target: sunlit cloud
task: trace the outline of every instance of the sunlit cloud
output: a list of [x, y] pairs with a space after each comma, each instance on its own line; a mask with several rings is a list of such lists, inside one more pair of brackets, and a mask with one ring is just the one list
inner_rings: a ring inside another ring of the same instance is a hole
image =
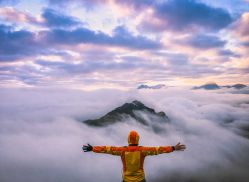
[[9, 22], [21, 24], [23, 23], [32, 24], [36, 24], [38, 25], [42, 23], [42, 19], [39, 17], [34, 17], [28, 13], [19, 11], [16, 9], [12, 7], [0, 7], [0, 13], [1, 19], [2, 19]]
[[[195, 83], [205, 82], [211, 79], [221, 81], [222, 78], [232, 78], [231, 82], [236, 82], [236, 74], [238, 79], [240, 74], [244, 75], [248, 67], [247, 61], [248, 53], [248, 42], [247, 29], [248, 19], [246, 7], [231, 10], [232, 3], [225, 6], [218, 2], [190, 0], [168, 1], [122, 1], [116, 0], [98, 1], [70, 1], [66, 0], [60, 1], [40, 1], [35, 5], [34, 10], [21, 0], [17, 2], [8, 3], [2, 0], [0, 11], [1, 16], [0, 35], [0, 67], [1, 79], [6, 87], [8, 80], [12, 85], [16, 82], [22, 82], [27, 85], [35, 87], [41, 85], [53, 86], [57, 83], [71, 85], [78, 88], [82, 82], [82, 87], [103, 87], [134, 88], [139, 83], [157, 83], [177, 85], [181, 83], [188, 85]], [[226, 83], [230, 79], [224, 79]], [[244, 83], [249, 82], [244, 79]]]
[[233, 26], [234, 32], [243, 43], [246, 44], [248, 41], [249, 43], [249, 25], [248, 27], [249, 23], [249, 12], [245, 12], [245, 13], [241, 15], [240, 19], [239, 19], [235, 22]]

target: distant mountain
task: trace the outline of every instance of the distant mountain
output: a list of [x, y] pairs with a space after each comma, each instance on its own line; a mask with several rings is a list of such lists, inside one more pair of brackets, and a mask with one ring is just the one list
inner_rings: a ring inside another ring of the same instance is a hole
[[231, 85], [224, 86], [222, 87], [230, 88], [241, 89], [247, 87], [247, 85], [241, 84], [235, 84], [233, 85], [229, 86]]
[[228, 85], [224, 86], [220, 86], [215, 83], [208, 83], [206, 84], [205, 84], [201, 86], [197, 86], [192, 88], [195, 89], [202, 89], [211, 90], [215, 90], [223, 88], [230, 88], [241, 89], [247, 87], [247, 85], [241, 84]]
[[157, 113], [155, 110], [146, 106], [141, 102], [136, 100], [134, 100], [134, 101], [130, 103], [126, 103], [121, 106], [116, 108], [105, 115], [97, 119], [93, 119], [84, 121], [83, 122], [88, 125], [97, 127], [101, 127], [113, 124], [120, 122], [124, 122], [126, 120], [130, 118], [135, 120], [135, 121], [147, 126], [151, 125], [153, 129], [159, 130], [158, 124], [162, 123], [166, 123], [170, 121], [166, 114], [162, 111]]
[[216, 83], [208, 83], [201, 86], [192, 88], [195, 89], [200, 89], [213, 90], [220, 89], [220, 85], [219, 87]]
[[139, 88], [136, 89], [160, 89], [164, 87], [166, 86], [163, 84], [161, 84], [150, 86], [143, 84], [137, 87]]

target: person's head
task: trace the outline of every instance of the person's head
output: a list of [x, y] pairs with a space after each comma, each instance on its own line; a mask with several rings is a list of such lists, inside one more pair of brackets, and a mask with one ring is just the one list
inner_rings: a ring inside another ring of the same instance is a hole
[[133, 144], [134, 146], [138, 145], [139, 141], [139, 136], [137, 132], [135, 131], [130, 131], [129, 135], [128, 136], [128, 144], [132, 146]]

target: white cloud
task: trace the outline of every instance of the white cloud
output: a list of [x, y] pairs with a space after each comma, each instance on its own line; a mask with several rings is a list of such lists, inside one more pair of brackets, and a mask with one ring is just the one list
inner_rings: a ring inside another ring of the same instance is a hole
[[[145, 170], [147, 181], [186, 181], [190, 180], [203, 181], [241, 181], [248, 178], [249, 151], [249, 139], [243, 136], [246, 132], [240, 128], [249, 126], [249, 119], [248, 95], [182, 89], [176, 88], [154, 91], [131, 91], [127, 92], [115, 90], [102, 90], [91, 92], [87, 92], [71, 90], [8, 89], [1, 89], [0, 108], [0, 154], [0, 174], [2, 182], [23, 181], [34, 181], [38, 182], [43, 181], [53, 182], [60, 181], [104, 181], [108, 182], [121, 181], [121, 161], [119, 157], [107, 155], [90, 153], [82, 153], [81, 148], [82, 144], [89, 143], [95, 145], [117, 145], [122, 146], [127, 144], [127, 135], [130, 130], [135, 129], [140, 133], [140, 145], [174, 145], [179, 141], [187, 145], [187, 150], [183, 152], [177, 152], [147, 158], [145, 162]], [[158, 111], [164, 111], [171, 120], [171, 124], [163, 126], [165, 133], [156, 134], [149, 128], [140, 125], [131, 120], [104, 128], [91, 128], [79, 122], [83, 120], [97, 118], [116, 107], [135, 98]], [[233, 119], [232, 123], [224, 123], [228, 119]]]

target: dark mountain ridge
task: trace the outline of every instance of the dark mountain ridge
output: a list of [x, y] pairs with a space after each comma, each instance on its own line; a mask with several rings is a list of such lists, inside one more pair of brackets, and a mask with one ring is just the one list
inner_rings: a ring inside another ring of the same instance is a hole
[[193, 87], [193, 89], [200, 89], [211, 90], [215, 90], [223, 88], [229, 88], [242, 89], [246, 87], [247, 87], [247, 85], [241, 84], [228, 85], [222, 86], [217, 85], [219, 84], [213, 83], [209, 83], [199, 86]]
[[161, 111], [162, 112], [155, 112], [155, 110], [146, 106], [141, 102], [136, 100], [134, 100], [134, 101], [130, 103], [126, 103], [121, 106], [116, 108], [105, 115], [97, 119], [92, 119], [84, 121], [83, 122], [88, 125], [90, 126], [101, 127], [113, 124], [120, 122], [124, 122], [125, 120], [126, 119], [131, 118], [140, 123], [144, 125], [150, 125], [151, 122], [154, 122], [156, 125], [156, 122], [160, 123], [165, 122], [169, 122], [169, 119], [165, 113]]
[[247, 87], [246, 85], [242, 84], [236, 84], [232, 85], [227, 85], [222, 87], [230, 88], [241, 89]]

